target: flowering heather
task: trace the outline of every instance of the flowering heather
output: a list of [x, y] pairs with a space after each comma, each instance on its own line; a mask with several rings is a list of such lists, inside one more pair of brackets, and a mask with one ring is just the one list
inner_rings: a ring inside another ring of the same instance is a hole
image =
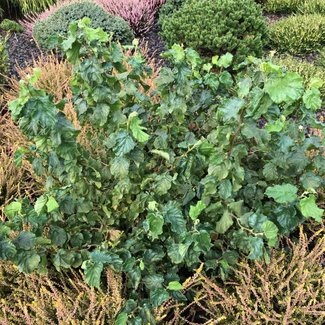
[[130, 27], [134, 30], [136, 34], [142, 34], [148, 31], [153, 24], [156, 14], [159, 9], [167, 0], [96, 0], [96, 2], [102, 6], [106, 11], [114, 15], [120, 16], [129, 23]]

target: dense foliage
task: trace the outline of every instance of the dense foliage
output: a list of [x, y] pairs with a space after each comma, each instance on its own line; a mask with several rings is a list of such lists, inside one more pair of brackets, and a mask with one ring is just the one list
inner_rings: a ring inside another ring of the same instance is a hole
[[23, 26], [16, 22], [12, 20], [6, 19], [4, 19], [0, 24], [0, 29], [2, 29], [6, 31], [13, 32], [23, 32], [24, 30]]
[[161, 7], [159, 11], [159, 24], [162, 25], [163, 21], [169, 16], [171, 15], [181, 7], [185, 1], [186, 0], [167, 0], [165, 4], [161, 6]]
[[133, 38], [133, 34], [128, 24], [122, 18], [111, 15], [107, 13], [100, 7], [94, 3], [81, 1], [83, 2], [72, 3], [61, 7], [46, 19], [36, 22], [33, 28], [33, 35], [41, 47], [46, 48], [48, 47], [48, 39], [54, 35], [66, 35], [68, 31], [70, 23], [86, 17], [90, 17], [92, 21], [92, 25], [94, 28], [101, 27], [108, 33], [113, 33], [113, 40], [117, 40], [123, 43], [131, 43]]
[[7, 42], [6, 38], [2, 39], [4, 38], [0, 37], [0, 84], [4, 83], [3, 82], [9, 67], [8, 53], [7, 50]]
[[[116, 43], [107, 44], [109, 36], [101, 30], [89, 28], [89, 21], [85, 19], [78, 24], [71, 24], [69, 37], [61, 43], [70, 62], [75, 65], [73, 85], [74, 105], [81, 127], [91, 125], [88, 136], [99, 150], [95, 154], [77, 141], [79, 131], [66, 117], [62, 110], [64, 102], [53, 102], [51, 95], [33, 85], [37, 78], [37, 71], [28, 84], [21, 82], [20, 97], [9, 105], [13, 118], [34, 145], [17, 151], [16, 158], [18, 165], [25, 154], [37, 173], [46, 177], [45, 193], [32, 206], [26, 199], [11, 203], [6, 209], [7, 220], [0, 225], [0, 257], [15, 262], [21, 271], [28, 273], [36, 270], [44, 274], [51, 263], [58, 270], [83, 267], [87, 283], [99, 288], [104, 265], [127, 274], [128, 301], [118, 317], [119, 324], [154, 324], [151, 308], [156, 307], [171, 296], [180, 300], [186, 299], [181, 292], [184, 274], [204, 262], [205, 270], [225, 277], [240, 254], [252, 259], [269, 259], [269, 249], [277, 246], [279, 235], [287, 235], [308, 218], [321, 221], [324, 211], [317, 206], [317, 190], [324, 185], [324, 143], [320, 136], [306, 133], [309, 126], [324, 132], [324, 125], [315, 119], [315, 111], [321, 107], [319, 79], [312, 79], [306, 89], [299, 74], [284, 71], [273, 63], [252, 59], [242, 65], [243, 71], [233, 77], [226, 69], [231, 66], [233, 55], [227, 54], [204, 64], [195, 51], [175, 45], [164, 56], [170, 60], [172, 68], [162, 68], [156, 83], [157, 93], [145, 95], [147, 87], [141, 76], [149, 71], [140, 56], [127, 57]], [[259, 127], [262, 117], [266, 127]]]
[[271, 25], [270, 30], [271, 45], [280, 52], [287, 52], [294, 55], [314, 52], [322, 48], [325, 43], [325, 16], [318, 14], [311, 14], [309, 15], [304, 15], [290, 16], [279, 21]]
[[170, 46], [176, 43], [181, 43], [200, 51], [204, 54], [220, 55], [229, 52], [235, 55], [235, 60], [239, 62], [249, 55], [261, 56], [263, 44], [267, 36], [266, 27], [260, 8], [253, 0], [204, 0], [202, 1], [190, 0], [184, 3], [177, 11], [161, 20], [162, 28], [162, 35]]
[[264, 6], [265, 10], [269, 12], [280, 13], [325, 13], [325, 0], [266, 0]]

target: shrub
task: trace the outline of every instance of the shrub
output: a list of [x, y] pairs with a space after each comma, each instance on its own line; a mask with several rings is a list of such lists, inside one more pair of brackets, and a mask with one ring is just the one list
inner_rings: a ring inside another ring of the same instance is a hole
[[16, 22], [8, 19], [4, 19], [0, 24], [0, 28], [6, 31], [15, 32], [23, 32], [24, 30], [23, 26]]
[[[277, 64], [283, 66], [291, 71], [298, 72], [304, 79], [306, 87], [311, 81], [315, 77], [319, 78], [325, 83], [325, 67], [318, 66], [314, 63], [310, 63], [304, 60], [300, 59], [294, 57], [289, 55], [284, 55], [286, 56], [275, 58], [274, 60]], [[324, 84], [320, 89], [322, 94], [322, 98], [325, 99], [325, 84]]]
[[122, 281], [121, 277], [110, 270], [105, 270], [105, 282], [100, 290], [95, 290], [86, 285], [82, 276], [76, 272], [69, 273], [65, 272], [61, 274], [50, 272], [47, 276], [34, 274], [30, 275], [21, 274], [18, 269], [9, 263], [0, 262], [0, 314], [1, 324], [5, 325], [14, 324], [24, 324], [29, 325], [38, 324], [42, 325], [53, 324], [96, 324], [100, 325], [113, 324], [113, 320], [119, 310], [123, 306], [122, 287]]
[[161, 6], [160, 10], [159, 11], [159, 24], [162, 25], [164, 20], [169, 16], [173, 14], [176, 11], [184, 4], [185, 0], [167, 0], [165, 4]]
[[[57, 270], [82, 267], [88, 285], [100, 287], [102, 271], [106, 265], [126, 274], [127, 302], [118, 317], [119, 322], [131, 320], [135, 323], [154, 324], [152, 310], [170, 297], [185, 299], [179, 290], [184, 277], [204, 261], [206, 270], [226, 278], [239, 256], [246, 256], [250, 259], [269, 259], [270, 248], [277, 247], [279, 236], [290, 234], [299, 224], [311, 218], [321, 221], [324, 211], [318, 207], [317, 189], [324, 187], [324, 150], [321, 138], [325, 126], [316, 120], [316, 112], [321, 106], [319, 87], [322, 83], [316, 78], [305, 90], [302, 77], [295, 73], [288, 73], [272, 63], [254, 59], [242, 65], [242, 72], [233, 77], [227, 70], [232, 64], [233, 55], [227, 54], [204, 64], [196, 51], [176, 45], [165, 54], [173, 66], [162, 68], [156, 80], [156, 90], [152, 95], [141, 91], [149, 88], [142, 79], [150, 71], [140, 56], [126, 57], [120, 46], [111, 42], [107, 48], [108, 34], [89, 28], [89, 19], [71, 25], [69, 38], [62, 41], [67, 57], [74, 66], [73, 89], [73, 104], [81, 127], [90, 124], [94, 131], [90, 138], [104, 154], [95, 155], [78, 141], [79, 132], [65, 116], [62, 102], [54, 103], [51, 95], [35, 86], [39, 70], [26, 83], [22, 82], [20, 97], [8, 105], [13, 117], [33, 145], [25, 154], [37, 173], [46, 177], [46, 189], [33, 205], [26, 199], [11, 203], [5, 211], [8, 220], [0, 224], [0, 257], [14, 262], [22, 272], [42, 271], [52, 263]], [[319, 131], [319, 135], [306, 134], [310, 124]], [[264, 128], [258, 128], [261, 116], [266, 123]], [[310, 150], [316, 150], [312, 158], [307, 155]]]
[[46, 9], [50, 6], [56, 3], [59, 0], [9, 0], [12, 4], [10, 5], [14, 4], [18, 5], [19, 9], [25, 14], [33, 13], [37, 13], [42, 11]]
[[325, 43], [325, 16], [317, 14], [312, 14], [310, 15], [302, 15], [292, 16], [283, 19], [271, 25], [270, 30], [271, 45], [280, 52], [288, 52], [291, 54], [301, 54], [312, 53], [323, 47]]
[[113, 33], [113, 40], [117, 40], [123, 43], [129, 43], [132, 41], [133, 35], [131, 30], [127, 23], [120, 17], [116, 17], [106, 13], [101, 7], [93, 3], [81, 1], [81, 2], [72, 3], [61, 7], [46, 19], [36, 23], [33, 28], [33, 34], [39, 45], [44, 48], [49, 48], [48, 40], [51, 36], [59, 34], [63, 36], [67, 34], [70, 22], [76, 21], [84, 17], [90, 17], [92, 20], [92, 25], [94, 28], [101, 27], [108, 33]]
[[0, 84], [2, 84], [5, 79], [7, 73], [9, 68], [9, 61], [7, 49], [7, 38], [5, 38], [3, 39], [0, 35]]
[[103, 7], [105, 11], [114, 15], [122, 17], [124, 20], [128, 22], [131, 27], [138, 35], [147, 32], [151, 28], [154, 23], [156, 15], [160, 7], [166, 0], [96, 0], [96, 2]]
[[[231, 282], [223, 284], [198, 273], [193, 278], [186, 281], [184, 288], [188, 297], [196, 297], [185, 304], [180, 304], [174, 301], [168, 301], [157, 311], [157, 319], [164, 320], [163, 324], [196, 324], [205, 321], [217, 324], [285, 324], [290, 325], [303, 324], [323, 324], [325, 320], [325, 285], [324, 270], [322, 264], [324, 262], [325, 244], [324, 229], [321, 229], [315, 236], [308, 240], [305, 234], [301, 233], [299, 242], [295, 243], [289, 242], [289, 247], [278, 252], [273, 252], [271, 260], [269, 264], [258, 262], [242, 262], [236, 271]], [[172, 320], [168, 321], [167, 315], [172, 315]]]
[[242, 60], [248, 55], [253, 55], [258, 56], [262, 55], [263, 41], [266, 37], [266, 26], [260, 9], [254, 1], [250, 0], [207, 0], [201, 1], [191, 0], [185, 2], [181, 8], [162, 21], [162, 35], [169, 45], [176, 43], [182, 43], [206, 54], [220, 55], [229, 52], [235, 55], [238, 62]]
[[318, 14], [325, 13], [325, 0], [267, 0], [264, 6], [265, 10], [269, 12], [280, 13], [291, 13]]

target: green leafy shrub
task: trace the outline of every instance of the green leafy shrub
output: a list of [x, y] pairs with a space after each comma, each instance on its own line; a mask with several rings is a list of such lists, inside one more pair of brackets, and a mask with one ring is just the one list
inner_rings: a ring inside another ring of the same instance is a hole
[[0, 24], [0, 29], [2, 29], [6, 31], [15, 32], [23, 32], [24, 30], [23, 26], [16, 22], [8, 19], [4, 19]]
[[306, 87], [314, 77], [320, 78], [324, 83], [320, 89], [323, 99], [325, 99], [325, 67], [319, 66], [314, 63], [310, 63], [301, 59], [299, 59], [289, 55], [284, 56], [273, 59], [279, 65], [283, 66], [289, 70], [299, 73], [304, 79]]
[[271, 45], [280, 52], [288, 52], [291, 54], [302, 54], [314, 52], [321, 48], [325, 45], [325, 16], [318, 14], [312, 14], [308, 15], [302, 15], [292, 16], [283, 19], [271, 25], [270, 30]]
[[33, 28], [33, 35], [41, 47], [45, 48], [49, 48], [49, 44], [48, 41], [51, 36], [56, 35], [66, 35], [68, 31], [70, 23], [78, 20], [84, 17], [90, 17], [92, 21], [92, 25], [94, 28], [101, 27], [108, 33], [113, 33], [113, 40], [117, 40], [123, 43], [130, 43], [133, 38], [133, 34], [129, 26], [122, 18], [110, 15], [97, 5], [93, 3], [81, 1], [81, 2], [72, 3], [62, 7], [61, 7], [46, 19], [41, 21], [36, 22]]
[[[321, 107], [320, 92], [321, 81], [315, 78], [305, 90], [301, 76], [268, 62], [254, 59], [242, 65], [243, 70], [234, 77], [226, 69], [232, 66], [233, 55], [227, 54], [204, 64], [196, 51], [175, 45], [165, 55], [173, 66], [162, 68], [156, 80], [156, 91], [150, 95], [144, 92], [148, 87], [142, 77], [149, 72], [141, 56], [126, 56], [120, 46], [114, 43], [107, 45], [109, 36], [100, 29], [89, 29], [89, 19], [71, 25], [69, 37], [61, 43], [74, 69], [72, 85], [74, 107], [81, 127], [89, 123], [95, 132], [84, 135], [102, 150], [95, 154], [77, 141], [79, 130], [66, 117], [63, 111], [64, 102], [53, 101], [52, 95], [35, 86], [39, 72], [35, 72], [28, 83], [21, 82], [20, 97], [9, 104], [12, 116], [33, 145], [16, 152], [16, 164], [20, 163], [23, 155], [32, 163], [35, 173], [47, 178], [44, 192], [33, 205], [26, 199], [11, 203], [4, 211], [8, 219], [0, 224], [0, 258], [13, 261], [25, 274], [34, 271], [45, 272], [51, 264], [58, 270], [82, 267], [88, 285], [100, 287], [102, 271], [106, 265], [126, 274], [127, 302], [118, 317], [120, 323], [130, 320], [131, 324], [155, 324], [152, 308], [159, 306], [170, 297], [180, 300], [186, 299], [181, 292], [183, 278], [204, 261], [206, 271], [226, 277], [239, 256], [246, 256], [250, 259], [270, 259], [270, 248], [277, 247], [279, 236], [288, 235], [300, 224], [311, 218], [321, 222], [324, 211], [318, 207], [317, 189], [324, 187], [325, 161], [322, 137], [324, 125], [316, 120], [316, 111]], [[305, 132], [312, 125], [320, 134], [310, 135]], [[259, 127], [261, 116], [267, 124], [263, 129]], [[307, 153], [311, 150], [315, 151], [312, 158]]]
[[[324, 229], [309, 239], [302, 231], [297, 243], [289, 242], [286, 248], [278, 252], [273, 252], [272, 258], [269, 264], [258, 262], [241, 262], [230, 283], [221, 283], [202, 274], [198, 273], [186, 282], [184, 290], [188, 297], [196, 297], [185, 304], [178, 304], [174, 301], [168, 301], [161, 306], [157, 313], [157, 318], [165, 321], [161, 324], [172, 325], [184, 324], [184, 319], [189, 322], [202, 323], [209, 320], [212, 324], [283, 324], [294, 325], [315, 324], [322, 325], [325, 321], [325, 283], [324, 270], [322, 265], [325, 251]], [[165, 317], [171, 315], [171, 320]]]
[[183, 5], [186, 0], [167, 0], [165, 4], [160, 8], [159, 13], [159, 24], [162, 25], [164, 20], [169, 16], [173, 14], [176, 11]]
[[266, 37], [266, 26], [259, 6], [253, 0], [204, 0], [202, 1], [190, 0], [184, 3], [180, 9], [162, 20], [162, 36], [170, 46], [176, 43], [180, 43], [198, 50], [205, 54], [214, 54], [218, 55], [230, 52], [235, 55], [237, 61], [241, 61], [248, 55], [253, 55], [258, 56], [262, 55], [263, 42]]
[[321, 13], [325, 13], [325, 0], [267, 0], [264, 6], [265, 10], [269, 12], [278, 13], [302, 13], [307, 14], [316, 13], [320, 14]]
[[6, 43], [7, 43], [7, 40], [0, 37], [0, 84], [4, 82], [6, 75], [8, 71], [9, 65], [9, 61]]

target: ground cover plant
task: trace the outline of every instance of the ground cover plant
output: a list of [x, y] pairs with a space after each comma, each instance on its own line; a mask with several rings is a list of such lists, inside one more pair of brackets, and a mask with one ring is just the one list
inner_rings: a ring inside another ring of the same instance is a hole
[[[89, 135], [101, 150], [94, 154], [76, 140], [80, 131], [66, 117], [62, 110], [65, 102], [53, 102], [52, 96], [36, 86], [38, 71], [27, 83], [21, 82], [20, 97], [9, 105], [12, 116], [33, 145], [18, 152], [15, 159], [19, 163], [24, 153], [33, 166], [35, 173], [46, 178], [45, 192], [32, 205], [25, 199], [11, 203], [6, 209], [7, 222], [1, 224], [0, 256], [17, 264], [20, 271], [31, 272], [36, 270], [44, 273], [51, 264], [58, 270], [83, 267], [86, 280], [91, 286], [100, 287], [102, 270], [107, 266], [126, 273], [127, 301], [117, 319], [122, 324], [155, 323], [153, 309], [171, 297], [181, 301], [186, 297], [181, 293], [183, 278], [204, 261], [206, 272], [226, 278], [240, 255], [252, 259], [270, 259], [270, 248], [277, 247], [279, 235], [288, 235], [301, 223], [311, 218], [319, 222], [324, 212], [318, 205], [317, 189], [324, 187], [323, 124], [316, 119], [316, 112], [321, 106], [320, 94], [321, 80], [314, 78], [305, 88], [303, 78], [269, 62], [251, 58], [232, 76], [226, 69], [232, 69], [233, 56], [229, 53], [205, 63], [195, 51], [176, 45], [164, 55], [171, 61], [171, 67], [162, 68], [156, 80], [156, 90], [152, 95], [142, 92], [147, 88], [142, 76], [150, 71], [140, 56], [127, 57], [116, 43], [107, 44], [109, 36], [101, 30], [89, 29], [89, 20], [71, 25], [69, 37], [62, 44], [70, 63], [74, 65], [72, 88], [74, 95], [73, 104], [81, 127], [89, 122], [97, 135], [96, 139]], [[310, 125], [320, 132], [311, 136], [307, 131]], [[266, 127], [259, 127], [262, 121]]]
[[325, 13], [325, 0], [265, 0], [264, 3], [264, 7], [267, 12], [280, 13], [301, 13], [305, 14], [310, 13]]
[[161, 34], [170, 47], [175, 43], [180, 43], [200, 51], [204, 54], [213, 55], [220, 55], [229, 52], [235, 55], [236, 60], [241, 61], [248, 55], [262, 56], [263, 45], [267, 36], [266, 26], [262, 14], [260, 7], [252, 0], [205, 0], [201, 1], [191, 0], [185, 2], [180, 8], [168, 16], [164, 16], [160, 19], [162, 31]]
[[24, 30], [23, 26], [22, 26], [18, 23], [12, 20], [6, 19], [4, 19], [0, 24], [0, 28], [6, 31], [13, 32], [23, 32]]

